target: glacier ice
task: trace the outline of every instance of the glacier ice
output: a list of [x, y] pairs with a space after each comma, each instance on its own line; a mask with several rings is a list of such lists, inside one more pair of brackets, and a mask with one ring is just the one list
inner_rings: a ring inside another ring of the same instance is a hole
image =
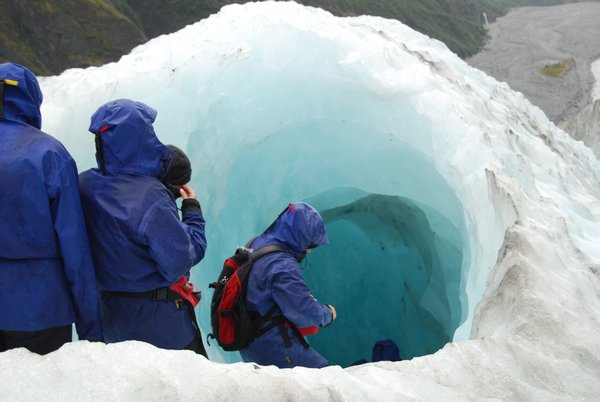
[[[265, 2], [226, 6], [215, 16], [139, 47], [118, 62], [42, 79], [44, 130], [56, 135], [73, 153], [81, 170], [94, 165], [93, 137], [87, 131], [89, 117], [100, 104], [122, 96], [145, 102], [160, 111], [155, 126], [160, 139], [183, 147], [195, 164], [193, 183], [206, 210], [209, 251], [192, 276], [202, 289], [216, 277], [224, 256], [266, 227], [287, 202], [302, 199], [313, 203], [326, 217], [331, 243], [310, 255], [303, 272], [319, 300], [339, 306], [339, 319], [310, 341], [335, 363], [345, 365], [370, 354], [370, 344], [380, 337], [396, 339], [405, 357], [423, 356], [408, 361], [322, 370], [278, 370], [235, 363], [230, 370], [216, 363], [198, 362], [184, 352], [169, 352], [187, 359], [198, 372], [188, 397], [177, 390], [178, 399], [191, 399], [195, 392], [211, 392], [225, 384], [210, 372], [238, 374], [243, 388], [227, 388], [225, 399], [261, 394], [262, 387], [275, 390], [270, 399], [399, 399], [550, 399], [593, 398], [600, 395], [600, 345], [597, 335], [600, 328], [599, 163], [589, 149], [569, 138], [523, 97], [457, 58], [441, 43], [421, 35], [398, 22], [374, 17], [337, 18], [326, 12], [290, 2]], [[101, 368], [112, 379], [109, 357], [121, 353], [156, 356], [157, 360], [139, 357], [149, 368], [133, 361], [115, 363], [126, 380], [105, 391], [95, 387], [90, 395], [130, 397], [131, 387], [179, 389], [180, 383], [151, 382], [168, 371], [172, 357], [133, 342], [122, 345], [72, 345], [56, 353], [60, 372], [69, 372], [67, 355], [73, 357], [79, 367]], [[10, 352], [0, 359], [0, 366], [13, 367], [12, 375], [45, 368], [47, 363], [32, 360], [24, 353]], [[237, 354], [225, 354], [213, 345], [208, 354], [215, 361], [237, 362]], [[209, 332], [207, 291], [199, 313], [204, 333]], [[123, 363], [147, 373], [149, 382], [121, 370]]]

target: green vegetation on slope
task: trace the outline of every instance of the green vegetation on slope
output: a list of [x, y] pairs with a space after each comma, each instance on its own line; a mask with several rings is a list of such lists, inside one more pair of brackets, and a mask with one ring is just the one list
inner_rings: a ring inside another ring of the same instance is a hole
[[13, 61], [26, 65], [39, 74], [47, 74], [58, 73], [69, 67], [82, 67], [103, 64], [129, 52], [132, 47], [147, 40], [142, 31], [118, 8], [111, 1], [103, 0], [6, 0], [0, 15], [0, 61]]
[[[0, 61], [14, 61], [26, 65], [40, 75], [57, 74], [68, 68], [104, 64], [117, 59], [149, 38], [176, 31], [187, 25], [219, 11], [222, 6], [234, 3], [245, 3], [249, 0], [27, 0], [3, 0], [3, 9], [0, 15]], [[462, 57], [473, 55], [483, 47], [486, 33], [482, 23], [482, 13], [486, 13], [490, 21], [505, 14], [510, 7], [529, 5], [548, 5], [571, 2], [579, 0], [295, 0], [301, 4], [322, 8], [338, 16], [372, 15], [399, 20], [414, 29], [443, 42], [453, 51]]]

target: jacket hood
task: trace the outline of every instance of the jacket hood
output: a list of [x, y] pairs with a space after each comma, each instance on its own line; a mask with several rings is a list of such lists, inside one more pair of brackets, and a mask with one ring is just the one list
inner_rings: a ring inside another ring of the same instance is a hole
[[304, 202], [296, 202], [289, 205], [280, 215], [275, 221], [264, 233], [265, 243], [270, 243], [269, 239], [275, 240], [278, 243], [284, 244], [297, 258], [305, 255], [307, 249], [316, 247], [320, 245], [328, 243], [325, 225], [322, 218], [316, 209], [310, 205]]
[[99, 108], [92, 116], [89, 131], [96, 135], [96, 157], [98, 166], [103, 173], [117, 174], [122, 173], [146, 175], [162, 179], [169, 169], [175, 153], [157, 139], [153, 126], [157, 114], [156, 110], [142, 103], [126, 99], [119, 99], [107, 103]]
[[40, 108], [43, 98], [38, 82], [34, 74], [26, 68], [18, 64], [12, 63], [2, 63], [0, 66], [0, 84], [3, 95], [1, 100], [3, 116], [0, 116], [3, 119], [27, 124], [39, 129], [41, 128], [41, 115]]

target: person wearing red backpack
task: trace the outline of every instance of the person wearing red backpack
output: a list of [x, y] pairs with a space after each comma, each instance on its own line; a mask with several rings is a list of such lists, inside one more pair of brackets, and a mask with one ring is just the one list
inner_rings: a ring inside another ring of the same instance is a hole
[[328, 365], [327, 360], [307, 343], [305, 335], [315, 334], [318, 328], [329, 326], [336, 317], [336, 311], [333, 306], [323, 304], [317, 301], [304, 281], [300, 269], [299, 262], [313, 249], [328, 242], [324, 223], [318, 212], [309, 204], [302, 202], [295, 202], [288, 206], [265, 232], [256, 238], [250, 246], [255, 250], [268, 245], [277, 245], [283, 247], [284, 251], [270, 253], [255, 261], [249, 276], [247, 292], [247, 308], [266, 319], [258, 337], [240, 351], [243, 361], [265, 365], [275, 365], [281, 368], [289, 368], [297, 366], [319, 368]]

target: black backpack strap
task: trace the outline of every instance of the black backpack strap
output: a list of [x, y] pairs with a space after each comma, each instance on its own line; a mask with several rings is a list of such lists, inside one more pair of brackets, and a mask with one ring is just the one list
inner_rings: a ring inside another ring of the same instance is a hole
[[[295, 325], [285, 318], [283, 315], [273, 316], [280, 307], [275, 303], [264, 316], [254, 312], [253, 322], [255, 326], [255, 337], [260, 337], [275, 327], [279, 328], [280, 333], [283, 338], [286, 347], [292, 347], [291, 339], [287, 331], [288, 326], [296, 336], [305, 349], [310, 347], [310, 346]], [[238, 275], [243, 282], [253, 264], [259, 259], [266, 255], [276, 252], [282, 252], [289, 251], [284, 247], [276, 244], [268, 245], [252, 251], [251, 247], [257, 236], [247, 242], [244, 250], [250, 252], [249, 257], [249, 264], [243, 269], [238, 270]], [[267, 322], [268, 324], [263, 327]]]
[[104, 290], [100, 292], [103, 295], [113, 296], [117, 297], [136, 298], [149, 299], [159, 301], [174, 301], [182, 299], [181, 295], [167, 287], [163, 287], [144, 292], [140, 292], [108, 291]]
[[270, 322], [269, 324], [259, 330], [257, 336], [258, 338], [277, 326], [279, 330], [280, 334], [284, 340], [284, 345], [289, 348], [292, 344], [291, 339], [287, 331], [288, 326], [290, 328], [301, 344], [307, 350], [310, 346], [304, 337], [295, 325], [282, 315], [271, 317], [271, 316], [278, 308], [277, 304], [276, 303], [262, 319], [262, 323]]
[[[300, 341], [306, 349], [309, 347], [308, 343], [293, 324], [288, 322], [286, 318], [281, 315], [273, 317], [273, 314], [280, 308], [275, 302], [274, 304], [264, 316], [254, 313], [258, 316], [255, 321], [256, 329], [256, 337], [259, 337], [274, 328], [278, 327], [285, 343], [286, 347], [291, 347], [291, 340], [287, 332], [286, 327], [288, 326], [294, 330]], [[249, 256], [250, 260], [249, 268], [260, 258], [268, 254], [276, 252], [284, 252], [288, 250], [285, 247], [273, 244], [274, 245], [267, 245], [251, 252]], [[249, 250], [256, 237], [250, 240], [245, 246]], [[247, 275], [248, 271], [244, 272], [238, 272], [238, 275]], [[264, 326], [267, 322], [269, 325]]]
[[295, 324], [286, 319], [285, 319], [292, 331], [296, 336], [302, 345], [307, 350], [310, 346]]
[[251, 252], [250, 257], [252, 263], [256, 261], [262, 257], [268, 254], [275, 252], [281, 252], [286, 251], [288, 250], [284, 247], [279, 245], [272, 244], [274, 245], [267, 245]]
[[[249, 257], [249, 263], [245, 264], [237, 270], [237, 274], [241, 282], [245, 281], [248, 274], [253, 265], [257, 260], [270, 253], [287, 251], [287, 249], [282, 246], [278, 245], [268, 245], [255, 250], [247, 248], [244, 250], [250, 252]], [[247, 289], [243, 290], [247, 292]], [[245, 301], [245, 294], [244, 299]]]
[[[260, 322], [258, 336], [262, 335], [277, 326], [284, 340], [285, 347], [291, 347], [291, 340], [287, 331], [288, 326], [296, 336], [305, 349], [311, 347], [295, 325], [282, 315], [278, 316], [272, 317], [279, 307], [275, 303], [272, 308], [265, 315], [260, 317], [259, 322]], [[279, 245], [267, 245], [256, 250], [251, 253], [250, 256], [252, 263], [265, 255], [275, 252], [282, 251], [287, 251], [287, 249]], [[250, 246], [256, 238], [252, 238], [246, 246]], [[270, 322], [265, 327], [261, 328], [266, 322]], [[280, 215], [288, 209], [286, 208]]]
[[[279, 306], [275, 303], [264, 316], [261, 316], [256, 313], [258, 316], [257, 320], [258, 324], [258, 332], [257, 336], [261, 336], [273, 328], [277, 326], [276, 320], [272, 316], [277, 310]], [[262, 327], [262, 326], [269, 321], [269, 325]]]

